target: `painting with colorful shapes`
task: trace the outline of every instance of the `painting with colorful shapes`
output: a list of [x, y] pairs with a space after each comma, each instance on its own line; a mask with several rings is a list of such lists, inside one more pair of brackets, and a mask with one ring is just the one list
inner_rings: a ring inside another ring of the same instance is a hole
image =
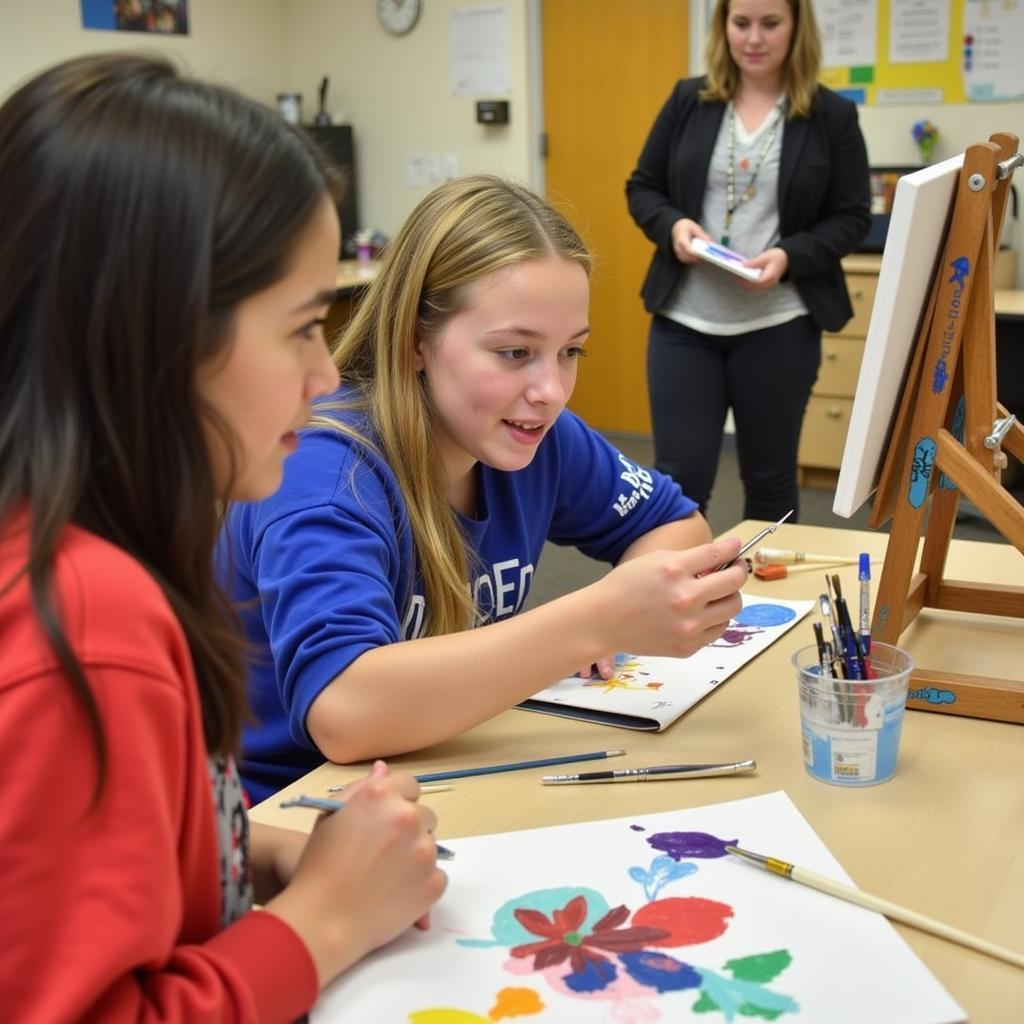
[[376, 1024], [483, 1024], [507, 1020], [553, 1024], [652, 1024], [685, 1021], [719, 1024], [755, 1020], [841, 1024], [952, 1024], [965, 1020], [963, 1012], [884, 917], [759, 870], [725, 853], [726, 844], [767, 852], [850, 885], [851, 880], [784, 792], [700, 808], [445, 841], [456, 850], [445, 895], [432, 912], [429, 931], [412, 930], [359, 964], [326, 989], [312, 1015], [312, 1024], [372, 1021]]
[[686, 659], [625, 653], [617, 654], [614, 674], [610, 679], [567, 677], [518, 705], [524, 709], [634, 729], [662, 731], [790, 629], [813, 607], [813, 601], [792, 601], [742, 594], [743, 608], [720, 639]]

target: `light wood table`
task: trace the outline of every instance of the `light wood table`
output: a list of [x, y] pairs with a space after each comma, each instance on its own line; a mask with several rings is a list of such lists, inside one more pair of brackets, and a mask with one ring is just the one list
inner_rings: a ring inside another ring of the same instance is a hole
[[[810, 616], [662, 734], [634, 732], [512, 709], [452, 740], [416, 754], [391, 759], [392, 765], [418, 773], [621, 747], [628, 753], [605, 767], [636, 767], [660, 763], [758, 760], [757, 773], [738, 777], [597, 786], [544, 787], [540, 769], [456, 780], [453, 791], [423, 796], [438, 811], [440, 839], [689, 808], [783, 789], [860, 887], [1001, 945], [1024, 951], [1024, 729], [1016, 725], [921, 712], [907, 712], [895, 778], [881, 785], [857, 789], [836, 787], [815, 780], [804, 771], [792, 652], [813, 640]], [[901, 643], [924, 663], [955, 671], [1014, 677], [1021, 675], [1024, 658], [1024, 623], [924, 610], [905, 634]], [[896, 927], [977, 1024], [999, 1024], [1024, 1019], [1024, 971], [909, 928]], [[786, 524], [771, 538], [772, 546], [848, 556], [871, 551], [877, 577], [888, 537], [882, 534]], [[1008, 545], [954, 540], [948, 563], [949, 576], [986, 582], [1024, 582], [1024, 556]], [[311, 828], [315, 813], [277, 807], [287, 794], [327, 795], [327, 786], [365, 775], [365, 768], [325, 764], [252, 811], [255, 820], [302, 829]], [[768, 582], [751, 579], [746, 592], [788, 598], [815, 598], [824, 588], [823, 569]], [[838, 567], [846, 593], [857, 594], [856, 566]], [[729, 532], [749, 537], [763, 524], [746, 522]], [[580, 771], [601, 767], [596, 763], [576, 765]]]

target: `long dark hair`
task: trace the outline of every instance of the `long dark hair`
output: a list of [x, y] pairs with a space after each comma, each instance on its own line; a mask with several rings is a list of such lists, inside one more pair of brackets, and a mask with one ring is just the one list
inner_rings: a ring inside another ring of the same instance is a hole
[[242, 647], [233, 616], [215, 583], [212, 557], [221, 499], [213, 474], [204, 422], [237, 451], [237, 440], [195, 392], [196, 367], [230, 347], [235, 307], [285, 274], [295, 241], [333, 185], [330, 171], [310, 143], [267, 108], [226, 89], [186, 79], [164, 59], [121, 54], [80, 57], [43, 72], [16, 91], [0, 110], [0, 530], [25, 503], [32, 523], [26, 572], [37, 617], [91, 724], [99, 761], [98, 793], [106, 776], [106, 748], [99, 713], [84, 671], [67, 641], [53, 591], [54, 554], [66, 525], [77, 524], [117, 545], [144, 565], [162, 588], [187, 636], [199, 686], [206, 741], [212, 754], [234, 751], [246, 709]]

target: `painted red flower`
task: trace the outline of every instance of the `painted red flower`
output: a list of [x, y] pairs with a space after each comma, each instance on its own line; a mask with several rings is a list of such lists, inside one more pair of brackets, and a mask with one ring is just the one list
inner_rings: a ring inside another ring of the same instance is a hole
[[615, 953], [643, 951], [645, 944], [667, 937], [668, 933], [662, 929], [653, 927], [617, 927], [629, 917], [630, 911], [623, 905], [612, 909], [595, 923], [590, 934], [580, 933], [587, 916], [587, 904], [585, 896], [579, 895], [570, 900], [561, 910], [555, 909], [550, 920], [543, 912], [525, 908], [516, 908], [514, 914], [519, 923], [530, 932], [543, 937], [542, 941], [523, 944], [510, 949], [511, 955], [517, 957], [535, 956], [533, 967], [537, 970], [556, 965], [568, 959], [573, 972], [583, 972], [587, 962], [605, 962], [608, 958], [599, 951]]

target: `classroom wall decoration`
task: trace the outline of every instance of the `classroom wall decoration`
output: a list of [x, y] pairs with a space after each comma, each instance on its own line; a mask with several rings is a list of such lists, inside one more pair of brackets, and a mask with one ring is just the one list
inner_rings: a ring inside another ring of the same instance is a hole
[[966, 1019], [962, 1011], [883, 917], [758, 870], [725, 853], [724, 845], [733, 844], [785, 859], [845, 882], [851, 881], [783, 792], [703, 808], [446, 841], [457, 854], [446, 868], [451, 882], [425, 933], [413, 930], [358, 965], [327, 989], [311, 1017], [313, 1024], [371, 1020], [378, 1024], [477, 1024], [512, 1019], [541, 1024], [656, 1024], [661, 1021], [828, 1021], [832, 1024], [946, 1024]]
[[189, 35], [188, 0], [106, 0], [81, 0], [82, 27], [86, 29], [154, 33], [168, 35]]
[[1024, 44], [1024, 0], [813, 0], [823, 39], [824, 83], [862, 104], [946, 104], [972, 102], [1017, 101], [1024, 99], [1024, 65], [1018, 57]]

